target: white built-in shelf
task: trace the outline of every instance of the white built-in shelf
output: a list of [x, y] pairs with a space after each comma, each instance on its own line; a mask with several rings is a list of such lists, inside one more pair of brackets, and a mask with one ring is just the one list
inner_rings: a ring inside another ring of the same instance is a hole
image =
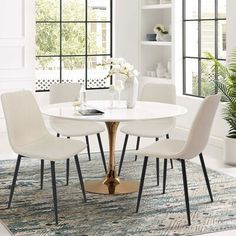
[[170, 84], [172, 83], [172, 79], [170, 78], [164, 78], [152, 77], [144, 76], [141, 78], [147, 82], [155, 82], [160, 83], [164, 84], [162, 83], [166, 84]]
[[172, 7], [172, 4], [157, 4], [153, 5], [146, 5], [142, 6], [142, 8], [140, 9], [145, 10], [160, 9], [168, 9]]
[[166, 41], [141, 41], [142, 46], [143, 45], [150, 46], [171, 46], [172, 44], [172, 42]]

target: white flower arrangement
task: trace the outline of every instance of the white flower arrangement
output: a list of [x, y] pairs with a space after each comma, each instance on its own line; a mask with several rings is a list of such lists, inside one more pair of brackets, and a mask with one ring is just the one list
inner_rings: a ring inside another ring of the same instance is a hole
[[154, 27], [153, 31], [154, 29], [154, 33], [159, 34], [168, 34], [168, 30], [166, 29], [164, 25], [158, 24]]
[[127, 63], [124, 58], [110, 58], [108, 59], [103, 61], [103, 63], [97, 65], [104, 66], [102, 67], [110, 66], [110, 70], [109, 70], [107, 75], [105, 78], [105, 79], [109, 78], [113, 75], [118, 75], [118, 74], [122, 76], [126, 79], [130, 79], [139, 75], [139, 72], [135, 69], [133, 68], [135, 67], [128, 63]]

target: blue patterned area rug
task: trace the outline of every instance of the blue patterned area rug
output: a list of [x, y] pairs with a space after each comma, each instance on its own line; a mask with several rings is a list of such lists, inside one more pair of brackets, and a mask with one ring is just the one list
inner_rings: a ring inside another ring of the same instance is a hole
[[[175, 161], [173, 170], [168, 167], [167, 187], [165, 196], [161, 194], [161, 187], [156, 187], [155, 164], [154, 160], [150, 160], [147, 172], [143, 195], [139, 213], [135, 213], [137, 193], [121, 196], [108, 196], [92, 194], [87, 194], [88, 203], [83, 203], [79, 182], [73, 159], [71, 161], [70, 184], [65, 187], [65, 162], [57, 162], [56, 167], [59, 207], [59, 226], [54, 225], [54, 213], [52, 207], [52, 196], [50, 168], [49, 163], [45, 162], [45, 182], [43, 191], [39, 189], [40, 181], [40, 162], [36, 160], [22, 159], [20, 170], [11, 209], [6, 209], [9, 194], [9, 190], [15, 166], [15, 161], [0, 161], [0, 217], [15, 235], [103, 235], [110, 236], [115, 235], [119, 236], [128, 235], [194, 235], [227, 230], [236, 229], [236, 179], [226, 175], [210, 170], [208, 172], [214, 196], [214, 203], [209, 203], [209, 197], [200, 166], [189, 162], [187, 164], [192, 226], [188, 227], [187, 223], [180, 163]], [[100, 154], [93, 154], [91, 163], [87, 159], [87, 155], [80, 156], [81, 167], [85, 180], [92, 179], [99, 179], [103, 177], [103, 169]], [[124, 162], [122, 177], [130, 178], [139, 180], [142, 166], [142, 158], [135, 162], [133, 153], [129, 151]]]

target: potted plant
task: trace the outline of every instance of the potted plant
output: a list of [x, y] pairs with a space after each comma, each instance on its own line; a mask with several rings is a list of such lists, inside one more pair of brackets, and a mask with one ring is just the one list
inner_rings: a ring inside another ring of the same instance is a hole
[[164, 25], [158, 24], [154, 27], [153, 31], [154, 29], [154, 33], [156, 33], [156, 41], [169, 41], [170, 37], [169, 39], [168, 31], [165, 27]]
[[219, 79], [214, 82], [222, 94], [222, 100], [225, 104], [223, 113], [223, 117], [229, 125], [229, 129], [225, 139], [225, 156], [224, 154], [225, 163], [229, 164], [236, 165], [236, 49], [229, 55], [228, 62], [227, 66], [224, 65], [211, 54], [206, 52], [206, 55], [210, 60], [214, 62], [212, 69], [217, 71]]

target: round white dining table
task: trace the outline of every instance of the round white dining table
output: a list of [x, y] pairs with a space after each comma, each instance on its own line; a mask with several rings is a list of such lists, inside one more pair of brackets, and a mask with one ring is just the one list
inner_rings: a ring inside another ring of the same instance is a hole
[[87, 192], [103, 194], [124, 194], [136, 192], [138, 189], [138, 182], [130, 180], [122, 180], [118, 178], [115, 168], [115, 148], [117, 128], [118, 128], [120, 122], [143, 121], [157, 119], [176, 117], [186, 113], [187, 109], [181, 106], [171, 104], [152, 102], [137, 101], [134, 109], [126, 109], [126, 102], [122, 101], [118, 106], [114, 106], [111, 108], [111, 101], [96, 100], [98, 101], [88, 101], [86, 105], [86, 109], [94, 108], [104, 112], [104, 115], [85, 116], [81, 115], [74, 107], [72, 102], [68, 103], [60, 103], [47, 105], [41, 108], [42, 114], [52, 117], [71, 120], [88, 121], [105, 122], [107, 128], [109, 140], [109, 159], [107, 176], [102, 180], [98, 181], [93, 180], [85, 182], [85, 189]]

